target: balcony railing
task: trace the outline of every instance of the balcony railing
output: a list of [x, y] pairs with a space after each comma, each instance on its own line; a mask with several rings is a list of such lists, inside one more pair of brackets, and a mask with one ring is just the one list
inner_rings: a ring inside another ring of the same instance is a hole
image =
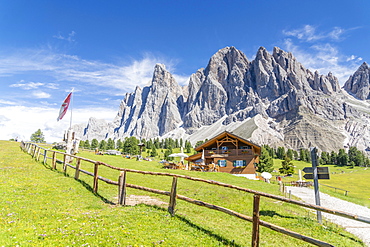
[[230, 149], [228, 150], [205, 150], [205, 154], [206, 156], [210, 156], [215, 154], [220, 155], [231, 156], [248, 155], [254, 155], [252, 149]]

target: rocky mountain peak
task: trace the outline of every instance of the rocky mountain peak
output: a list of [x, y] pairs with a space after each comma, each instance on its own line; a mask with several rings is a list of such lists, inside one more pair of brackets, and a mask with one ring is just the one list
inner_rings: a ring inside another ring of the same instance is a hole
[[363, 62], [361, 66], [360, 65], [359, 70], [368, 70], [369, 68], [368, 64], [365, 62]]
[[249, 63], [249, 62], [245, 54], [238, 50], [234, 47], [226, 47], [221, 49], [211, 57], [207, 66], [204, 73], [208, 76], [211, 73], [213, 73], [216, 79], [220, 82], [224, 81], [228, 78], [226, 76], [234, 70], [244, 69]]
[[[142, 138], [169, 137], [175, 136], [184, 138], [197, 135], [205, 128], [210, 128], [210, 133], [227, 128], [231, 131], [237, 128], [248, 139], [260, 144], [278, 144], [297, 149], [315, 145], [326, 151], [338, 149], [350, 144], [370, 148], [370, 130], [370, 117], [366, 109], [367, 105], [356, 107], [352, 100], [350, 104], [345, 103], [347, 95], [342, 93], [336, 77], [331, 73], [322, 76], [318, 71], [312, 72], [304, 67], [292, 54], [275, 46], [271, 54], [263, 47], [259, 47], [254, 60], [249, 61], [245, 55], [234, 47], [225, 47], [214, 54], [205, 69], [200, 69], [190, 76], [188, 87], [181, 87], [163, 64], [157, 64], [154, 69], [151, 84], [143, 88], [137, 87], [134, 92], [128, 93], [122, 101], [117, 115], [113, 122], [108, 124], [90, 120], [86, 128], [81, 133], [84, 139], [91, 139], [95, 137], [121, 139], [127, 136], [134, 136]], [[363, 99], [369, 99], [369, 67], [365, 62], [346, 83], [345, 87], [347, 91]]]
[[365, 61], [357, 70], [346, 82], [343, 88], [349, 93], [362, 100], [366, 100], [370, 99], [370, 70], [368, 65]]

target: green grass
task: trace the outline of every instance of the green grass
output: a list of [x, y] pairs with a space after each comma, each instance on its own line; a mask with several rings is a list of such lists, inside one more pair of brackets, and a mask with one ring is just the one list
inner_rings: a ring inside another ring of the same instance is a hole
[[[370, 168], [360, 167], [351, 168], [349, 167], [343, 167], [328, 165], [330, 174], [330, 179], [323, 179], [319, 180], [319, 184], [324, 184], [319, 187], [321, 192], [326, 193], [332, 196], [361, 205], [365, 206], [370, 208], [370, 188], [369, 184], [370, 178]], [[286, 182], [295, 181], [299, 180], [299, 168], [301, 171], [305, 167], [311, 167], [313, 164], [301, 161], [293, 161], [295, 168], [295, 174], [291, 177], [286, 177], [282, 180]], [[274, 159], [274, 167], [276, 171], [281, 166], [281, 161], [283, 160]], [[336, 190], [332, 188], [323, 185], [325, 185], [338, 188], [343, 190]], [[345, 196], [345, 190], [349, 191], [347, 196]], [[273, 175], [280, 175], [277, 173], [273, 173]], [[302, 171], [302, 177], [304, 174]], [[306, 180], [309, 181], [314, 181], [312, 180]]]
[[[19, 143], [0, 141], [0, 194], [2, 199], [0, 203], [0, 246], [157, 246], [250, 246], [252, 228], [252, 224], [220, 212], [197, 206], [178, 200], [176, 208], [176, 216], [171, 218], [165, 207], [143, 205], [121, 207], [114, 204], [117, 199], [117, 187], [100, 181], [98, 194], [93, 194], [91, 188], [93, 179], [82, 173], [79, 180], [74, 180], [74, 170], [68, 167], [67, 174], [61, 173], [62, 167], [58, 163], [56, 171], [50, 168], [50, 159], [47, 166], [32, 159], [30, 155], [19, 150]], [[310, 218], [306, 210], [296, 206], [261, 197], [261, 219], [314, 238], [331, 243], [336, 246], [364, 246], [357, 238], [334, 224], [321, 225], [316, 222], [314, 215]], [[115, 166], [141, 170], [168, 172], [193, 176], [223, 182], [269, 193], [279, 194], [277, 186], [258, 181], [253, 181], [223, 173], [208, 173], [185, 171], [164, 170], [158, 162], [128, 160], [119, 156], [99, 156], [89, 152], [81, 152], [80, 156], [102, 161]], [[183, 179], [178, 180], [178, 193], [186, 196], [222, 206], [252, 216], [252, 195], [225, 188]], [[261, 227], [260, 246], [312, 246], [306, 243]], [[128, 183], [169, 191], [171, 187], [172, 178], [128, 173], [127, 177]], [[127, 195], [149, 195], [167, 203], [170, 198], [128, 188]], [[120, 172], [101, 167], [98, 174], [116, 181]], [[93, 165], [83, 161], [81, 165], [83, 169], [93, 171]]]

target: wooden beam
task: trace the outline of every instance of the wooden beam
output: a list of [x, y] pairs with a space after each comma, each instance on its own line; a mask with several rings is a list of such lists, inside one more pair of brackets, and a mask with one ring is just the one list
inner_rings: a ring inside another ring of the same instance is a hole
[[170, 198], [169, 206], [168, 208], [168, 212], [172, 215], [170, 216], [174, 216], [175, 208], [176, 204], [177, 190], [177, 177], [175, 176], [174, 175], [173, 179], [171, 191]]
[[122, 173], [121, 171], [118, 181], [119, 186], [118, 199], [118, 204], [124, 206], [126, 205], [126, 173], [124, 170]]
[[94, 168], [94, 179], [93, 190], [96, 194], [98, 191], [98, 168], [100, 164], [99, 162], [96, 162]]
[[260, 196], [258, 195], [254, 195], [253, 212], [253, 221], [252, 240], [252, 247], [258, 247], [259, 245], [259, 227], [260, 217], [259, 212]]
[[52, 161], [52, 168], [55, 169], [56, 169], [56, 152], [53, 152]]
[[75, 177], [76, 180], [79, 179], [80, 167], [81, 159], [78, 158], [76, 161], [76, 164]]

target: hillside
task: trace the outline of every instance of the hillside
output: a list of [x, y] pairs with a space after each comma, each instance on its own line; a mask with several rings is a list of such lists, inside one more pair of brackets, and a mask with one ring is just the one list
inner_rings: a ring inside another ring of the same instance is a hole
[[[35, 245], [52, 246], [59, 245], [110, 246], [114, 245], [133, 246], [139, 245], [148, 246], [158, 245], [167, 246], [250, 246], [251, 230], [252, 224], [219, 212], [178, 201], [176, 216], [171, 218], [163, 206], [138, 205], [131, 207], [120, 207], [113, 204], [117, 196], [117, 188], [103, 183], [99, 183], [99, 194], [91, 193], [92, 178], [82, 174], [79, 180], [73, 179], [74, 171], [69, 168], [64, 176], [59, 163], [57, 170], [51, 170], [49, 164], [45, 165], [32, 159], [30, 155], [19, 150], [19, 143], [0, 141], [0, 191], [2, 199], [0, 203], [1, 208], [0, 215], [0, 245]], [[261, 219], [309, 236], [340, 246], [362, 246], [358, 239], [333, 224], [318, 225], [314, 216], [308, 217], [307, 211], [296, 206], [264, 198], [261, 202]], [[179, 180], [178, 194], [220, 205], [248, 215], [252, 213], [252, 196], [241, 192], [186, 180]], [[278, 193], [278, 186], [258, 181], [252, 181], [222, 173], [203, 173], [184, 171], [172, 171], [174, 172], [219, 181], [269, 193]], [[164, 171], [158, 162], [138, 162], [117, 156], [100, 156], [83, 152], [81, 156], [105, 162], [115, 166], [154, 171]], [[284, 236], [261, 226], [261, 246], [311, 246], [290, 237]], [[169, 190], [172, 180], [168, 178], [134, 174], [128, 174], [128, 182], [158, 189]], [[118, 175], [102, 168], [100, 175], [116, 180]], [[136, 195], [149, 194], [129, 188], [128, 195]], [[167, 202], [169, 198], [162, 196], [154, 196], [159, 200]], [[92, 167], [82, 164], [84, 168], [91, 171]]]

